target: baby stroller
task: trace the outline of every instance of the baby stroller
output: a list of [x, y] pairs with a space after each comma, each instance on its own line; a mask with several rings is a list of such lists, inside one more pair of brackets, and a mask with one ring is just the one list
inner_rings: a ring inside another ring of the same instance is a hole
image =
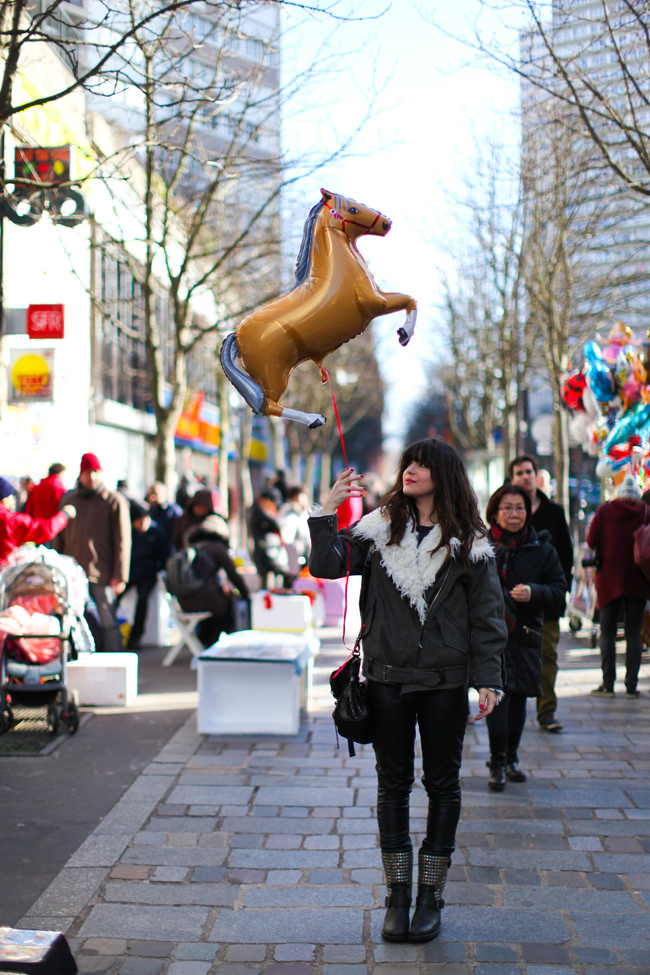
[[12, 706], [27, 708], [47, 708], [47, 724], [52, 733], [57, 735], [63, 726], [72, 734], [77, 731], [79, 724], [78, 702], [67, 687], [67, 662], [76, 658], [80, 652], [94, 652], [94, 642], [83, 614], [88, 597], [88, 584], [84, 571], [74, 559], [59, 554], [48, 548], [25, 546], [14, 551], [0, 573], [0, 733], [8, 731], [15, 721]]

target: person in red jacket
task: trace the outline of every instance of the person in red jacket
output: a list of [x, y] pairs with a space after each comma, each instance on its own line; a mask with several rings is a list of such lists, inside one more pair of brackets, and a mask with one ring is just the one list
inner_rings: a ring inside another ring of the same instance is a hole
[[71, 505], [66, 505], [59, 511], [49, 518], [37, 518], [23, 512], [15, 513], [16, 492], [10, 482], [0, 476], [0, 565], [6, 562], [9, 555], [15, 548], [27, 543], [42, 544], [51, 540], [75, 517], [76, 509]]
[[32, 488], [25, 505], [24, 512], [36, 518], [48, 518], [55, 514], [59, 509], [61, 499], [66, 490], [60, 475], [66, 470], [65, 466], [60, 463], [54, 463], [49, 467], [48, 475]]
[[616, 633], [619, 616], [623, 610], [626, 647], [626, 669], [625, 684], [628, 699], [640, 697], [637, 685], [642, 650], [641, 629], [646, 601], [650, 595], [650, 584], [634, 560], [634, 532], [641, 526], [650, 522], [650, 509], [641, 499], [641, 492], [633, 477], [628, 474], [620, 485], [615, 499], [599, 506], [594, 515], [587, 534], [586, 544], [596, 553], [597, 565], [595, 580], [598, 608], [600, 612], [600, 649], [603, 680], [599, 687], [590, 692], [596, 696], [610, 698], [614, 696], [616, 645]]

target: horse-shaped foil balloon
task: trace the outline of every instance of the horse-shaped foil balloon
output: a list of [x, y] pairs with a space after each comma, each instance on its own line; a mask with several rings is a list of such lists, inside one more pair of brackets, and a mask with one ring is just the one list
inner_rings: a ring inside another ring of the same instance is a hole
[[385, 236], [391, 228], [391, 221], [379, 212], [354, 201], [321, 189], [322, 200], [312, 208], [306, 223], [296, 267], [296, 285], [291, 291], [255, 309], [225, 339], [221, 348], [221, 363], [225, 374], [256, 414], [281, 416], [313, 428], [326, 423], [323, 415], [285, 408], [280, 403], [295, 365], [312, 359], [320, 369], [324, 357], [364, 331], [374, 318], [402, 310], [407, 312], [405, 324], [398, 330], [399, 342], [406, 346], [415, 328], [417, 305], [411, 296], [399, 293], [383, 293], [377, 286], [355, 243], [363, 235]]

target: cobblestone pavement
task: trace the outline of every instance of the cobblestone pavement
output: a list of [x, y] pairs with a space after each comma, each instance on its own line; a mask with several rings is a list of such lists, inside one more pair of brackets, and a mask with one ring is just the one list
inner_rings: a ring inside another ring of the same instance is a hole
[[[640, 700], [627, 700], [620, 680], [613, 701], [588, 696], [599, 681], [597, 658], [585, 639], [564, 633], [559, 687], [562, 734], [538, 730], [531, 705], [519, 759], [530, 777], [495, 796], [486, 789], [487, 734], [482, 723], [468, 727], [463, 768], [463, 812], [445, 899], [441, 937], [428, 945], [387, 945], [380, 940], [384, 891], [374, 819], [375, 785], [372, 749], [365, 746], [354, 759], [334, 741], [326, 676], [343, 658], [340, 641], [327, 630], [317, 665], [313, 706], [297, 737], [198, 737], [194, 716], [176, 733], [74, 855], [17, 926], [65, 931], [82, 974], [141, 975], [419, 975], [439, 972], [448, 975], [610, 975], [650, 973], [650, 661], [643, 661]], [[419, 782], [413, 795], [414, 832], [424, 829], [425, 801]]]

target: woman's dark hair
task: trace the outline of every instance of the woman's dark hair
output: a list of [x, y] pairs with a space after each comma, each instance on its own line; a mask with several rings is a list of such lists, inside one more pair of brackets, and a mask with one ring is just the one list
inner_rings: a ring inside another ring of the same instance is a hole
[[486, 520], [490, 526], [497, 523], [497, 512], [502, 500], [505, 495], [516, 495], [524, 499], [526, 511], [526, 521], [530, 519], [532, 512], [531, 502], [528, 493], [520, 486], [507, 482], [493, 493], [488, 502], [486, 509]]
[[408, 466], [414, 461], [428, 468], [431, 473], [433, 482], [433, 507], [441, 532], [441, 540], [435, 551], [448, 545], [453, 537], [460, 541], [459, 559], [464, 566], [468, 565], [470, 549], [475, 538], [486, 536], [487, 530], [479, 514], [477, 499], [468, 477], [464, 462], [455, 448], [441, 438], [434, 437], [418, 441], [408, 446], [402, 455], [394, 483], [380, 501], [380, 507], [390, 520], [390, 533], [389, 544], [400, 544], [409, 523], [417, 525], [417, 509], [414, 501], [403, 493], [403, 475]]

